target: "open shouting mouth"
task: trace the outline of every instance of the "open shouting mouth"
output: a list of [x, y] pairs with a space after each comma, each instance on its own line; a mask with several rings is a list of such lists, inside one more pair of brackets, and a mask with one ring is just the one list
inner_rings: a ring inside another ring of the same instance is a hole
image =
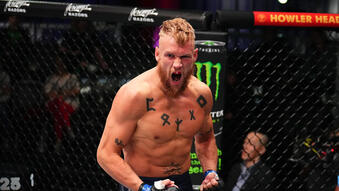
[[175, 82], [180, 81], [182, 75], [181, 72], [174, 72], [174, 74], [173, 72], [171, 76], [173, 81]]

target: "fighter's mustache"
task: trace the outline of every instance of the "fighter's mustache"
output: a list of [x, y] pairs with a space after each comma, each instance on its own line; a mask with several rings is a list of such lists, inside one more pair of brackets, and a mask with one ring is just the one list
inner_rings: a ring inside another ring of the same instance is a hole
[[[177, 96], [178, 95], [186, 89], [189, 80], [191, 73], [185, 74], [181, 72], [174, 72], [169, 75], [169, 78], [167, 73], [167, 76], [164, 71], [159, 70], [159, 73], [160, 77], [165, 89], [166, 95], [173, 97]], [[178, 88], [173, 87], [170, 82], [170, 80], [177, 81], [182, 80], [182, 85]], [[185, 79], [180, 79], [183, 78]]]

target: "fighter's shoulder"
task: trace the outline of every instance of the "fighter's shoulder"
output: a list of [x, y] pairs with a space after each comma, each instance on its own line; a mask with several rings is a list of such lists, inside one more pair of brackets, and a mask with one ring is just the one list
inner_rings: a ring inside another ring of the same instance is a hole
[[213, 105], [213, 97], [210, 89], [209, 86], [202, 82], [198, 79], [195, 77], [194, 76], [191, 80], [190, 85], [189, 84], [191, 91], [196, 99], [207, 103], [206, 104], [207, 107], [204, 107], [204, 109], [208, 114], [211, 110]]
[[132, 80], [123, 85], [119, 90], [117, 94], [118, 96], [122, 96], [127, 99], [136, 99], [136, 100], [133, 101], [137, 101], [137, 99], [145, 97], [148, 95], [150, 87], [149, 83], [148, 83], [145, 81], [138, 79], [132, 79]]
[[199, 94], [204, 95], [209, 98], [212, 98], [212, 95], [211, 90], [208, 85], [201, 81], [195, 77], [193, 76], [191, 79], [190, 87], [194, 90], [192, 91], [194, 91]]
[[134, 78], [122, 86], [121, 87], [118, 91], [116, 95], [115, 99], [124, 100], [124, 102], [129, 102], [127, 103], [132, 104], [136, 107], [138, 103], [143, 103], [142, 99], [143, 101], [151, 91], [150, 89], [151, 85], [149, 84], [147, 80], [144, 79], [144, 74], [142, 74]]

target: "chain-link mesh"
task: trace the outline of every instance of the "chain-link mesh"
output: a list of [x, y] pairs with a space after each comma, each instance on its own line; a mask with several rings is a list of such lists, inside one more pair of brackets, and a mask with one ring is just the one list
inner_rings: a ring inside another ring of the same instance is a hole
[[[120, 86], [135, 76], [155, 65], [153, 43], [153, 34], [154, 28], [150, 27], [114, 23], [58, 20], [43, 20], [11, 17], [1, 23], [0, 41], [1, 83], [1, 147], [0, 151], [1, 169], [9, 179], [3, 181], [1, 186], [14, 190], [19, 187], [24, 190], [117, 190], [117, 184], [96, 163], [96, 151], [108, 112], [114, 95]], [[266, 30], [254, 30], [248, 33], [230, 30], [228, 46], [226, 95], [225, 120], [222, 144], [223, 148], [223, 168], [221, 174], [226, 177], [232, 165], [240, 159], [239, 155], [246, 135], [249, 131], [258, 130], [266, 134], [270, 139], [264, 159], [275, 175], [274, 184], [276, 190], [334, 190], [336, 175], [338, 171], [338, 148], [334, 146], [333, 134], [338, 127], [336, 121], [336, 73], [338, 44], [334, 39], [336, 33], [331, 32], [294, 29], [280, 31]], [[20, 186], [15, 178], [20, 177]]]
[[[334, 122], [337, 117], [336, 108], [336, 69], [338, 61], [338, 44], [334, 39], [335, 33], [322, 30], [302, 30], [290, 29], [280, 30], [267, 28], [259, 31], [231, 31], [229, 38], [228, 66], [226, 90], [225, 122], [223, 143], [224, 147], [224, 172], [227, 176], [230, 168], [239, 158], [246, 134], [251, 131], [258, 131], [267, 135], [270, 140], [266, 151], [263, 157], [263, 161], [270, 166], [275, 178], [273, 185], [269, 190], [335, 190], [336, 178], [338, 171], [338, 139], [334, 135], [338, 130], [338, 124]], [[266, 183], [264, 173], [259, 171], [262, 179], [256, 178], [257, 184], [253, 187]]]
[[21, 23], [14, 17], [10, 17], [10, 25], [3, 23], [1, 31], [1, 69], [8, 74], [2, 73], [1, 80], [5, 76], [1, 83], [7, 89], [1, 89], [1, 106], [6, 109], [1, 114], [2, 133], [1, 140], [1, 163], [12, 177], [17, 174], [22, 175], [21, 185], [25, 181], [26, 186], [24, 190], [29, 188], [45, 190], [116, 190], [116, 183], [101, 170], [96, 161], [96, 151], [113, 98], [119, 87], [133, 77], [154, 65], [152, 41], [152, 28], [141, 27], [107, 23], [92, 23], [84, 21], [68, 21], [40, 22], [25, 20]]

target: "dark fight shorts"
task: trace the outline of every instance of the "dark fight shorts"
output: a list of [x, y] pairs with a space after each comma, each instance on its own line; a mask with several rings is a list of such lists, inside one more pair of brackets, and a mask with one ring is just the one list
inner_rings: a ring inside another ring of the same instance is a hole
[[[191, 178], [188, 172], [188, 171], [180, 175], [174, 175], [166, 177], [140, 177], [141, 180], [146, 184], [152, 185], [153, 186], [155, 181], [169, 179], [175, 182], [176, 185], [179, 186], [180, 189], [184, 191], [193, 191]], [[121, 185], [120, 186], [120, 191], [128, 191], [130, 190]]]

